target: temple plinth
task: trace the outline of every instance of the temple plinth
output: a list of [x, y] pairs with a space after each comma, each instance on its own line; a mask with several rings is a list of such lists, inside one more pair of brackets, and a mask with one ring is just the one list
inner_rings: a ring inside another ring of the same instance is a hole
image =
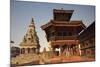
[[41, 27], [44, 31], [45, 31], [47, 40], [51, 46], [51, 47], [53, 51], [56, 56], [63, 55], [69, 56], [72, 55], [79, 55], [78, 47], [79, 41], [77, 37], [80, 32], [85, 28], [85, 26], [82, 21], [78, 20], [70, 20], [72, 15], [74, 11], [75, 10], [68, 10], [58, 9], [54, 9], [53, 11], [54, 19], [49, 21], [49, 22]]

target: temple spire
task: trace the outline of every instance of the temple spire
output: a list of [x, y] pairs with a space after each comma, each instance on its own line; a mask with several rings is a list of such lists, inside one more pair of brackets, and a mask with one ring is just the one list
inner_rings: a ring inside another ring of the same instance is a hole
[[34, 18], [32, 18], [31, 23], [34, 24]]

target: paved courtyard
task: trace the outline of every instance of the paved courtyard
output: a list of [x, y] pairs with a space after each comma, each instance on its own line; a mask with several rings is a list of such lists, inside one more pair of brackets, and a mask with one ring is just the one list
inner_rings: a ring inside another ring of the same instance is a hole
[[47, 63], [65, 63], [78, 62], [82, 62], [95, 61], [95, 59], [94, 58], [90, 58], [78, 56], [73, 56], [69, 57], [59, 56], [61, 57], [56, 57], [49, 59]]

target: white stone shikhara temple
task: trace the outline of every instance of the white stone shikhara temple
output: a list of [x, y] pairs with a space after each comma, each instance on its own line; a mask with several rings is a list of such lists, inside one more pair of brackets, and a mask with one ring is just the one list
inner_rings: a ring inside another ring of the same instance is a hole
[[39, 39], [37, 35], [35, 30], [34, 19], [32, 18], [31, 24], [29, 26], [26, 34], [23, 39], [24, 40], [20, 43], [21, 53], [21, 54], [30, 53], [39, 53], [39, 49], [40, 47], [39, 43]]
[[39, 63], [39, 50], [40, 48], [39, 39], [36, 32], [35, 27], [34, 20], [32, 17], [31, 23], [30, 23], [27, 31], [26, 34], [25, 34], [23, 39], [19, 46], [20, 53], [18, 53], [20, 54], [14, 57], [11, 57], [11, 64], [16, 66], [17, 65], [27, 65], [33, 63], [31, 64], [35, 64]]

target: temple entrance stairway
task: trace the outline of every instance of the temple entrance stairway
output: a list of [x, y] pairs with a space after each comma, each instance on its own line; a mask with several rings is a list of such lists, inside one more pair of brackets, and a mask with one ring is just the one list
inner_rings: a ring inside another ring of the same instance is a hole
[[[39, 56], [36, 54], [20, 54], [20, 55], [13, 58], [11, 58], [11, 64], [21, 65], [26, 64], [30, 64], [31, 62], [39, 62]], [[33, 63], [33, 64], [34, 64], [35, 63]]]

